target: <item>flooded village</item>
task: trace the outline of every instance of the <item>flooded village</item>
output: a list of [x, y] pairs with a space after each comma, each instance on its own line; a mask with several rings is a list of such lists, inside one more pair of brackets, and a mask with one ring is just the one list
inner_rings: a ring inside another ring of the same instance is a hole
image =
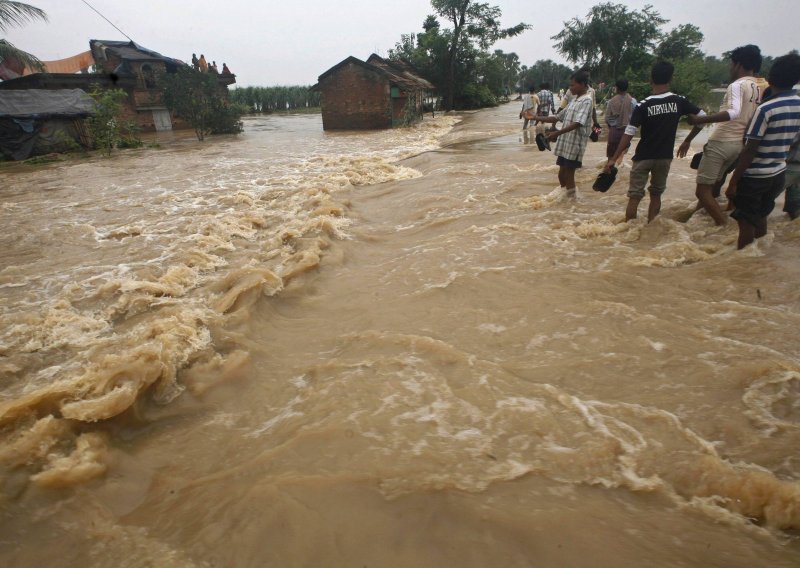
[[[249, 23], [278, 19], [232, 1], [230, 21], [183, 10], [180, 30], [146, 17], [162, 38], [133, 41], [121, 31], [137, 21], [129, 8], [91, 1], [95, 21], [79, 49], [40, 63], [0, 52], [0, 564], [10, 566], [451, 566], [480, 567], [797, 566], [800, 561], [800, 364], [795, 330], [800, 323], [800, 224], [791, 213], [793, 193], [777, 191], [763, 236], [740, 248], [740, 225], [727, 209], [730, 179], [746, 187], [734, 165], [718, 189], [722, 225], [698, 201], [698, 169], [723, 123], [695, 128], [689, 121], [728, 112], [737, 54], [717, 57], [701, 50], [715, 34], [674, 18], [666, 5], [642, 8], [626, 3], [575, 8], [547, 23], [529, 9], [517, 26], [517, 7], [437, 0], [419, 6], [413, 35], [400, 28], [382, 49], [350, 40], [384, 24], [394, 30], [411, 5], [368, 17], [369, 5], [336, 8], [360, 27], [337, 29], [325, 50], [312, 24], [334, 27], [340, 15], [311, 9], [300, 33], [278, 35], [286, 21], [275, 23], [269, 50], [250, 50]], [[650, 130], [635, 109], [671, 95], [696, 103], [662, 144], [673, 154], [661, 194], [656, 171], [648, 181], [639, 217], [626, 219]], [[509, 40], [556, 42], [575, 25], [642, 24], [642, 51], [618, 53], [597, 45], [561, 63], [509, 53]], [[305, 39], [288, 69], [313, 58], [305, 85], [259, 87], [253, 69], [274, 64], [269, 53], [292, 34]], [[753, 36], [740, 43], [761, 43], [763, 63], [752, 83], [780, 88], [792, 51]], [[585, 135], [572, 188], [564, 184], [563, 135]], [[675, 65], [670, 91], [656, 92], [651, 72], [668, 54]], [[234, 21], [254, 63], [216, 41]], [[56, 4], [43, 2], [52, 36], [69, 23]], [[612, 145], [626, 130], [613, 118], [626, 114], [631, 149]], [[447, 14], [456, 3], [470, 9], [463, 28]], [[760, 87], [751, 112], [776, 102]], [[4, 43], [37, 54], [19, 35]], [[587, 116], [570, 128], [580, 103]], [[161, 21], [178, 8], [163, 6]]]

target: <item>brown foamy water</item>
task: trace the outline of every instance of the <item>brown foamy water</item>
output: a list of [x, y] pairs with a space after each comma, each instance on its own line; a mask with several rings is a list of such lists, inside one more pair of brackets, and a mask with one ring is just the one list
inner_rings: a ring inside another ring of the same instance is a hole
[[205, 142], [169, 136], [160, 147], [34, 168], [17, 165], [0, 171], [0, 560], [4, 565], [189, 566], [796, 566], [800, 560], [800, 362], [796, 329], [800, 326], [800, 226], [775, 209], [768, 236], [744, 251], [735, 251], [735, 224], [719, 228], [704, 214], [693, 214], [694, 177], [687, 160], [674, 160], [660, 218], [623, 223], [629, 163], [606, 195], [590, 191], [605, 145], [591, 143], [578, 178], [579, 199], [569, 201], [557, 187], [555, 159], [521, 132], [513, 105], [386, 132], [323, 133], [319, 115], [248, 118], [244, 135]]

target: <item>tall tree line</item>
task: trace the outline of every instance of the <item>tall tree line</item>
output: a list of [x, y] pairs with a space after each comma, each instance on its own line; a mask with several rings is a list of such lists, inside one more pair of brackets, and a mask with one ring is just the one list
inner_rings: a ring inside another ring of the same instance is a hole
[[273, 112], [283, 110], [291, 110], [320, 107], [320, 94], [306, 86], [291, 86], [257, 87], [250, 87], [240, 88], [230, 91], [230, 101], [246, 106], [253, 113]]

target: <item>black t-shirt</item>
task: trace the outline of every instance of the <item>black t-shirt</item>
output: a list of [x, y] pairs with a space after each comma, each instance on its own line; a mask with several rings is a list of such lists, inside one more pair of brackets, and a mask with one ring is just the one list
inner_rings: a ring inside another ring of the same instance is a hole
[[658, 95], [652, 95], [637, 105], [628, 125], [641, 128], [641, 137], [632, 160], [636, 161], [648, 159], [672, 159], [674, 148], [677, 126], [682, 116], [699, 113], [701, 109], [681, 96], [669, 92]]

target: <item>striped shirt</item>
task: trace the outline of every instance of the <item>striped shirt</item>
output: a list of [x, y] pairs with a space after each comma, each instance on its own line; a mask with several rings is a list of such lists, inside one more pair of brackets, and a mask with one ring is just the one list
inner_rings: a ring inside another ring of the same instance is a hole
[[778, 175], [786, 169], [786, 161], [790, 147], [800, 131], [800, 100], [795, 91], [788, 91], [771, 98], [758, 107], [754, 115], [749, 128], [745, 136], [746, 140], [760, 140], [756, 155], [750, 166], [744, 173], [743, 177], [758, 177], [763, 178]]

